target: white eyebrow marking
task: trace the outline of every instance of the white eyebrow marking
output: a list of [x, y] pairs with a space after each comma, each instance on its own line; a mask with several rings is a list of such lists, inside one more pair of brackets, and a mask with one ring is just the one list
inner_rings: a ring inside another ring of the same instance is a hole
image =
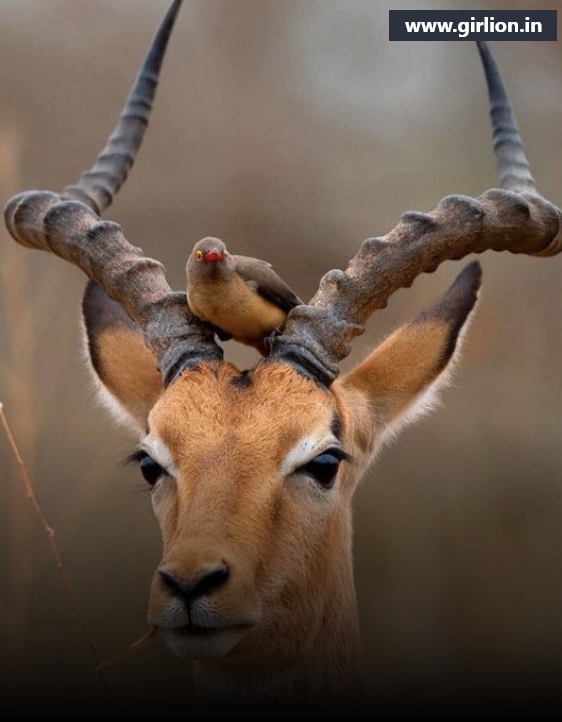
[[317, 436], [307, 435], [301, 438], [289, 451], [281, 465], [280, 471], [284, 476], [288, 476], [298, 468], [304, 465], [329, 448], [342, 448], [339, 440], [330, 432], [321, 436]]
[[178, 474], [178, 470], [172, 458], [172, 456], [168, 448], [160, 438], [153, 432], [149, 433], [143, 440], [141, 445], [157, 463], [165, 469], [169, 475], [177, 478]]

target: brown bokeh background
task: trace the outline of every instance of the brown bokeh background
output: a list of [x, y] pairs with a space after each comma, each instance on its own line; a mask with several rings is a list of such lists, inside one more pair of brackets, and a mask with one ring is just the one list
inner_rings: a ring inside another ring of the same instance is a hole
[[[184, 263], [193, 242], [204, 235], [219, 235], [235, 252], [266, 257], [301, 296], [310, 298], [325, 270], [344, 266], [366, 236], [385, 234], [407, 209], [430, 210], [447, 193], [479, 194], [496, 183], [483, 75], [473, 42], [388, 42], [388, 9], [506, 9], [502, 2], [397, 3], [362, 0], [185, 0], [169, 49], [149, 130], [130, 178], [106, 216], [122, 224], [129, 239], [165, 263], [172, 286], [183, 289]], [[355, 555], [367, 688], [372, 709], [561, 709], [562, 691], [562, 256], [544, 260], [488, 252], [481, 257], [485, 284], [459, 369], [441, 409], [409, 429], [378, 457], [355, 499]], [[0, 230], [0, 395], [102, 659], [122, 651], [146, 631], [145, 612], [149, 582], [161, 546], [146, 487], [137, 470], [119, 465], [135, 440], [97, 404], [82, 355], [78, 309], [85, 280], [81, 272], [56, 258], [19, 247]], [[150, 39], [168, 4], [167, 0], [0, 0], [0, 203], [27, 187], [61, 189], [90, 165], [110, 131]], [[23, 491], [20, 475], [4, 434], [0, 433], [0, 708], [4, 710], [109, 709], [90, 652], [52, 558], [46, 536]], [[553, 202], [562, 203], [562, 53], [558, 42], [494, 42], [540, 189]], [[190, 670], [156, 639], [139, 653], [105, 671], [117, 710], [176, 710], [190, 707]], [[343, 366], [349, 368], [386, 334], [446, 288], [466, 261], [448, 263], [393, 297], [387, 309], [376, 314]], [[255, 360], [253, 353], [231, 343], [226, 355], [244, 368]], [[532, 8], [562, 9], [562, 3], [544, 3]]]

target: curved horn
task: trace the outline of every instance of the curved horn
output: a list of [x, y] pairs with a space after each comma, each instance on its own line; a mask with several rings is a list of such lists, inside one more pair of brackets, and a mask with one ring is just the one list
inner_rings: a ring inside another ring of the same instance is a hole
[[486, 43], [482, 41], [476, 41], [484, 69], [488, 89], [493, 136], [494, 152], [496, 158], [499, 177], [500, 187], [517, 192], [536, 192], [536, 184], [531, 172], [529, 163], [526, 157], [521, 137], [508, 95], [497, 65]]
[[90, 206], [97, 214], [101, 214], [111, 203], [127, 176], [134, 162], [137, 151], [142, 141], [147, 125], [158, 83], [160, 70], [170, 36], [183, 0], [175, 0], [169, 8], [157, 31], [147, 55], [127, 98], [118, 122], [105, 147], [98, 156], [93, 167], [83, 173], [76, 184], [67, 186], [63, 191], [64, 196], [78, 199]]
[[12, 237], [24, 246], [52, 252], [80, 268], [93, 280], [102, 286], [109, 296], [121, 304], [132, 319], [139, 324], [147, 344], [154, 354], [166, 385], [172, 382], [184, 367], [206, 360], [220, 360], [223, 352], [215, 342], [212, 330], [195, 318], [188, 308], [185, 293], [173, 293], [167, 282], [162, 264], [144, 255], [141, 249], [133, 246], [125, 238], [119, 224], [101, 220], [98, 214], [109, 205], [130, 170], [145, 130], [168, 40], [183, 0], [174, 0], [160, 26], [114, 131], [92, 169], [84, 173], [76, 185], [67, 186], [61, 194], [45, 191], [28, 191], [11, 198], [5, 209], [5, 223]]
[[391, 295], [400, 288], [409, 288], [419, 274], [433, 272], [443, 261], [460, 259], [469, 254], [491, 250], [542, 256], [555, 255], [562, 250], [562, 211], [538, 194], [523, 149], [523, 145], [499, 70], [488, 47], [482, 42], [478, 44], [489, 90], [495, 150], [502, 188], [491, 189], [476, 199], [459, 195], [448, 196], [430, 213], [406, 212], [396, 227], [383, 237], [366, 239], [345, 271], [332, 270], [323, 277], [318, 290], [308, 305], [298, 306], [291, 311], [282, 334], [273, 341], [271, 359], [290, 363], [302, 373], [329, 387], [339, 373], [339, 363], [349, 354], [351, 340], [364, 331], [366, 321], [374, 311], [385, 307]]

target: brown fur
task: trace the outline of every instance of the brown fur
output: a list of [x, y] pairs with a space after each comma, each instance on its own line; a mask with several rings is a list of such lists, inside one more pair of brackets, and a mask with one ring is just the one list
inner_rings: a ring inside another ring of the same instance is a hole
[[410, 405], [411, 401], [430, 385], [440, 367], [443, 352], [448, 340], [449, 328], [445, 323], [431, 320], [421, 325], [408, 324], [402, 327], [379, 345], [366, 359], [346, 375], [342, 385], [363, 391], [364, 396], [372, 400], [370, 406], [375, 406], [380, 422], [391, 423]]
[[105, 388], [131, 416], [140, 427], [145, 428], [148, 413], [161, 394], [163, 389], [161, 376], [157, 368], [154, 358], [139, 333], [124, 327], [115, 327], [105, 331], [96, 341], [96, 349], [102, 365], [100, 374], [104, 379]]
[[[214, 363], [187, 370], [165, 391], [155, 389], [153, 360], [139, 351], [140, 336], [114, 334], [104, 313], [104, 327], [88, 333], [97, 337], [103, 363], [97, 367], [103, 383], [138, 417], [139, 409], [149, 409], [145, 447], [173, 476], [160, 479], [152, 491], [153, 507], [162, 529], [163, 555], [151, 585], [148, 622], [160, 627], [176, 653], [194, 658], [199, 706], [206, 710], [349, 710], [361, 707], [359, 626], [353, 577], [352, 538], [352, 502], [354, 490], [385, 434], [408, 416], [422, 395], [442, 384], [452, 360], [458, 334], [472, 305], [454, 315], [450, 293], [414, 322], [403, 326], [328, 390], [312, 382], [287, 365], [264, 360], [243, 375], [230, 363]], [[162, 570], [189, 585], [203, 572], [225, 563], [230, 571], [227, 581], [202, 598], [202, 612], [192, 609], [191, 624], [229, 622], [237, 641], [226, 649], [186, 647], [183, 635], [168, 628], [180, 629], [185, 609], [161, 574]], [[319, 444], [317, 454], [338, 443], [333, 433], [335, 414], [341, 419], [341, 446], [352, 458], [342, 462], [335, 485], [329, 490], [296, 470], [306, 443]]]

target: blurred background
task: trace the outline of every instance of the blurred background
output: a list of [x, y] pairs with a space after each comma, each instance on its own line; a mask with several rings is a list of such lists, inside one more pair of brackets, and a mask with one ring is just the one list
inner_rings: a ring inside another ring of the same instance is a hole
[[[345, 265], [365, 237], [388, 233], [405, 210], [431, 210], [445, 194], [479, 194], [496, 183], [484, 79], [473, 42], [388, 42], [388, 9], [501, 9], [504, 2], [375, 2], [371, 0], [185, 0], [170, 44], [149, 130], [130, 178], [105, 216], [121, 223], [129, 239], [165, 263], [172, 286], [183, 290], [185, 261], [193, 243], [205, 234], [219, 236], [237, 253], [266, 257], [302, 298], [311, 298], [324, 271]], [[409, 429], [379, 456], [355, 498], [355, 556], [369, 706], [374, 710], [561, 709], [562, 694], [562, 257], [538, 259], [489, 252], [481, 256], [485, 284], [459, 369], [441, 409]], [[0, 397], [43, 508], [52, 527], [101, 660], [123, 651], [146, 632], [146, 606], [151, 573], [160, 555], [160, 539], [146, 485], [136, 468], [120, 466], [136, 440], [113, 422], [97, 403], [83, 358], [79, 310], [85, 279], [80, 271], [58, 259], [20, 247], [0, 229]], [[106, 139], [155, 30], [169, 4], [167, 0], [0, 0], [0, 203], [27, 187], [60, 190], [90, 165]], [[5, 710], [106, 710], [110, 708], [41, 525], [25, 495], [18, 467], [0, 427], [0, 709]], [[562, 51], [558, 42], [503, 42], [491, 45], [507, 82], [539, 188], [552, 202], [562, 203]], [[170, 654], [158, 637], [137, 654], [106, 670], [105, 677], [116, 710], [177, 710], [191, 707], [190, 667]], [[349, 369], [389, 332], [442, 292], [467, 261], [447, 263], [393, 296], [387, 309], [376, 314], [342, 366]], [[250, 350], [231, 343], [226, 357], [245, 368], [257, 359]], [[534, 3], [533, 9], [562, 9], [562, 3]], [[510, 9], [525, 9], [528, 3], [510, 2]]]

